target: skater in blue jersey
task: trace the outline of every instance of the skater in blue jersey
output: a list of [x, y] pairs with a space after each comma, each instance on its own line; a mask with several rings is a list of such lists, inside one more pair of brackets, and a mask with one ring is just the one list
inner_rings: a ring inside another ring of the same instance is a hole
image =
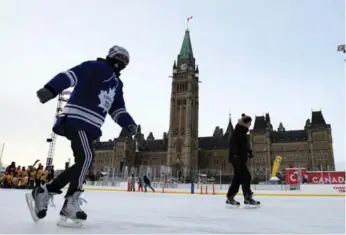
[[36, 92], [41, 103], [45, 103], [54, 98], [63, 91], [70, 87], [74, 87], [69, 100], [54, 125], [53, 130], [57, 135], [63, 136], [70, 140], [75, 160], [75, 164], [70, 167], [63, 172], [52, 181], [47, 184], [37, 188], [30, 193], [26, 195], [27, 201], [33, 218], [36, 222], [46, 216], [48, 204], [54, 195], [62, 193], [61, 189], [69, 184], [64, 203], [60, 212], [61, 218], [59, 224], [63, 226], [70, 224], [66, 220], [72, 220], [72, 225], [81, 225], [87, 218], [87, 214], [82, 210], [80, 206], [83, 199], [79, 196], [83, 193], [82, 186], [87, 173], [93, 161], [94, 155], [92, 145], [93, 141], [102, 135], [101, 128], [107, 114], [131, 135], [137, 137], [137, 125], [126, 109], [123, 94], [123, 84], [119, 77], [121, 72], [129, 63], [129, 54], [127, 50], [119, 46], [115, 46], [110, 49], [106, 59], [100, 59], [84, 62], [64, 72], [58, 74], [40, 89]]

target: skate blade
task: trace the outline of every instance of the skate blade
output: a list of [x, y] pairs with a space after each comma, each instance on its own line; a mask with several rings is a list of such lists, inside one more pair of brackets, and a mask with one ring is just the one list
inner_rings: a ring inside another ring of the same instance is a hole
[[225, 206], [230, 209], [236, 209], [240, 208], [240, 205], [236, 205], [228, 204]]
[[260, 208], [260, 204], [253, 205], [249, 204], [245, 204], [244, 207], [246, 209], [256, 209]]
[[39, 219], [36, 214], [34, 206], [34, 202], [35, 203], [31, 193], [27, 193], [26, 195], [25, 193], [25, 196], [28, 208], [30, 212], [31, 216], [33, 220], [33, 221], [37, 223], [39, 220]]
[[84, 224], [85, 221], [84, 220], [76, 219], [71, 219], [64, 216], [61, 216], [59, 221], [57, 222], [57, 226], [61, 227], [72, 228], [81, 228]]
[[239, 204], [236, 204], [226, 203], [226, 207], [229, 208], [238, 208], [242, 205]]

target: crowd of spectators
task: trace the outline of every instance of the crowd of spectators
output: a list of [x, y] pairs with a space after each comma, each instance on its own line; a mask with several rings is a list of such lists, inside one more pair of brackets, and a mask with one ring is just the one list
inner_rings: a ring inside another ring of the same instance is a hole
[[13, 188], [28, 189], [40, 186], [46, 182], [51, 181], [54, 177], [54, 172], [55, 174], [54, 166], [44, 166], [36, 159], [35, 163], [26, 167], [24, 166], [16, 165], [16, 162], [12, 162], [6, 169], [2, 176], [0, 184], [0, 188]]

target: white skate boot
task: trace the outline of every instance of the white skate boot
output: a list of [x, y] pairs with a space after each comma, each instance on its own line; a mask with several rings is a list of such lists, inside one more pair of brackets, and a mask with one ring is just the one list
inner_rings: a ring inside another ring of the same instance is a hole
[[63, 206], [60, 212], [60, 219], [57, 224], [58, 226], [65, 227], [82, 227], [84, 223], [87, 218], [87, 214], [79, 207], [84, 203], [87, 201], [80, 197], [83, 191], [76, 191], [73, 195], [66, 198]]
[[53, 197], [54, 195], [59, 194], [61, 193], [61, 189], [55, 192], [48, 192], [46, 185], [43, 185], [45, 186], [35, 188], [31, 191], [33, 192], [28, 193], [25, 195], [27, 204], [34, 222], [37, 222], [45, 217], [47, 213], [49, 202], [54, 208]]

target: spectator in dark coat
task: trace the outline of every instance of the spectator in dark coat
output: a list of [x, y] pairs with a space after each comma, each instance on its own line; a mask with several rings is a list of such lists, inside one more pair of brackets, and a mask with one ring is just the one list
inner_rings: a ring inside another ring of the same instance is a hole
[[9, 173], [9, 174], [13, 176], [15, 174], [16, 168], [16, 163], [14, 162], [12, 162], [6, 169], [5, 171]]
[[155, 192], [154, 188], [151, 186], [151, 182], [147, 176], [145, 175], [143, 176], [144, 188], [145, 192], [147, 192], [147, 187], [148, 187], [154, 192]]

